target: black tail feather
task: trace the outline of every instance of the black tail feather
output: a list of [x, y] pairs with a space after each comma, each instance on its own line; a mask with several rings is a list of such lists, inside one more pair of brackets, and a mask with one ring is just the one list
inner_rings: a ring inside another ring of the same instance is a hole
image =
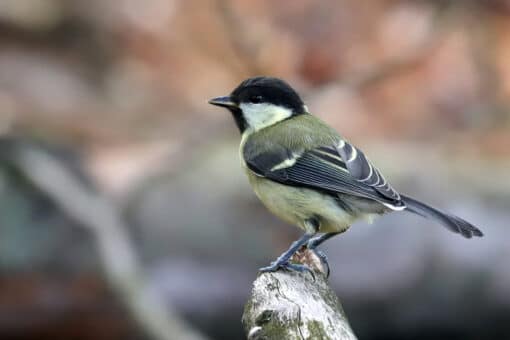
[[458, 233], [467, 238], [474, 236], [480, 237], [484, 235], [478, 228], [466, 221], [456, 216], [448, 214], [414, 199], [403, 195], [400, 196], [407, 206], [406, 210], [414, 213], [426, 218], [434, 219], [453, 232]]

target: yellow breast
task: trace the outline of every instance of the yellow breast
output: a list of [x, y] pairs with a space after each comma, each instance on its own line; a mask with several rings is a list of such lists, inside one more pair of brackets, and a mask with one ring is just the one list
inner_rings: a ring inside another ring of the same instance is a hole
[[289, 223], [305, 229], [305, 220], [312, 218], [318, 219], [320, 223], [319, 232], [337, 232], [346, 230], [357, 218], [341, 208], [333, 197], [321, 193], [310, 189], [293, 187], [277, 183], [256, 175], [248, 169], [245, 168], [250, 183], [257, 196], [268, 209], [274, 214], [283, 220]]

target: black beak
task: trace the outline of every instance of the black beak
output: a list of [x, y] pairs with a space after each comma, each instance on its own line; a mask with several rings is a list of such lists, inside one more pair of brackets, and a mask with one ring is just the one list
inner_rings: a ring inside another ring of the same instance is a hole
[[224, 97], [220, 97], [214, 98], [208, 101], [208, 103], [214, 105], [222, 107], [231, 108], [236, 108], [239, 106], [231, 100], [230, 96], [222, 96]]

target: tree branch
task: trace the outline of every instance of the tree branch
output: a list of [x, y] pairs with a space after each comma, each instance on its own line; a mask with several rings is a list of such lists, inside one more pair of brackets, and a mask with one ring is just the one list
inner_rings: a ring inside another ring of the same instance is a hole
[[105, 274], [113, 289], [129, 309], [132, 315], [151, 338], [162, 340], [182, 339], [189, 340], [206, 340], [205, 336], [199, 333], [178, 317], [176, 312], [165, 302], [149, 294], [138, 256], [127, 232], [127, 227], [120, 213], [113, 203], [100, 193], [85, 186], [81, 180], [60, 161], [48, 153], [24, 143], [5, 150], [5, 142], [0, 150], [11, 154], [10, 161], [42, 192], [55, 202], [68, 216], [72, 218], [93, 234], [95, 238]]
[[242, 320], [248, 340], [265, 339], [316, 339], [355, 340], [356, 338], [350, 326], [337, 296], [329, 286], [326, 277], [321, 273], [316, 273], [314, 278], [310, 273], [285, 272], [279, 271], [274, 273], [266, 273], [259, 275], [255, 281], [251, 296], [246, 304]]

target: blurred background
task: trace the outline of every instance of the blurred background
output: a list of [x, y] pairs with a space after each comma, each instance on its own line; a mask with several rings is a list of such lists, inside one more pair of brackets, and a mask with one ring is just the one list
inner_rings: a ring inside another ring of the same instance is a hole
[[208, 105], [208, 98], [227, 94], [245, 77], [264, 74], [284, 78], [301, 92], [310, 110], [332, 125], [371, 158], [399, 190], [457, 214], [479, 226], [487, 236], [469, 241], [427, 220], [405, 214], [387, 215], [371, 225], [360, 223], [325, 245], [332, 271], [330, 279], [359, 339], [510, 339], [510, 21], [510, 0], [431, 1], [193, 0], [1, 0], [0, 9], [0, 339], [242, 339], [241, 313], [259, 267], [266, 265], [299, 235], [299, 231], [270, 215], [251, 192], [238, 163], [239, 134], [228, 112]]

